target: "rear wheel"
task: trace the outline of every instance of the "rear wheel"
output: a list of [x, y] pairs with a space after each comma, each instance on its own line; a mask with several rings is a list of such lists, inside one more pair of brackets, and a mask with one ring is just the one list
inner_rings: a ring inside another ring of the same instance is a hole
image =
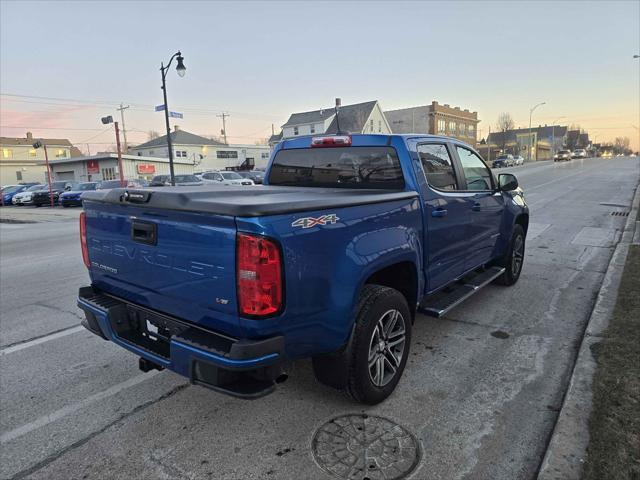
[[411, 315], [405, 297], [395, 289], [377, 285], [365, 285], [360, 296], [353, 335], [349, 345], [342, 353], [314, 358], [313, 363], [316, 376], [321, 382], [345, 391], [354, 401], [367, 404], [377, 404], [386, 399], [394, 390], [404, 370], [408, 356], [411, 336]]
[[524, 260], [525, 246], [525, 237], [524, 230], [521, 225], [517, 224], [514, 227], [511, 240], [507, 251], [505, 255], [498, 263], [498, 265], [504, 267], [505, 271], [501, 276], [497, 278], [496, 282], [503, 285], [508, 286], [515, 284], [518, 280], [522, 270]]

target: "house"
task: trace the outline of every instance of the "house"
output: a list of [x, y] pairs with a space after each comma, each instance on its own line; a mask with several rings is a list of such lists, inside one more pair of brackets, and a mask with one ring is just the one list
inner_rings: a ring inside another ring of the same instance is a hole
[[444, 135], [456, 138], [475, 147], [478, 118], [477, 111], [471, 112], [467, 109], [463, 110], [459, 107], [452, 107], [448, 104], [441, 105], [435, 100], [429, 105], [420, 106], [386, 111], [384, 113], [394, 133], [403, 134], [409, 134], [413, 133], [424, 134]]
[[[84, 182], [91, 181], [114, 180], [119, 179], [118, 157], [116, 153], [107, 152], [89, 156], [84, 156], [69, 158], [61, 158], [50, 161], [53, 179]], [[153, 157], [125, 154], [121, 155], [124, 178], [129, 179], [143, 179], [150, 180], [156, 175], [169, 174], [169, 159], [165, 157]], [[184, 174], [194, 174], [194, 165], [188, 158], [174, 158], [174, 171], [175, 175]]]
[[79, 149], [73, 146], [68, 139], [37, 138], [33, 136], [31, 132], [27, 132], [25, 137], [0, 137], [0, 185], [30, 182], [47, 182], [44, 148], [34, 149], [33, 144], [39, 140], [47, 149], [49, 160], [61, 159], [75, 157], [82, 155]]
[[487, 158], [488, 156], [488, 148], [491, 148], [491, 159], [502, 153], [509, 153], [515, 155], [520, 155], [529, 160], [528, 149], [530, 144], [531, 148], [531, 160], [544, 160], [551, 159], [556, 152], [567, 145], [568, 137], [568, 130], [566, 126], [553, 125], [551, 126], [545, 125], [531, 128], [531, 136], [529, 133], [529, 128], [522, 128], [510, 130], [503, 132], [493, 132], [489, 134], [486, 145], [480, 147], [480, 153]]
[[[231, 168], [244, 168], [248, 169], [258, 166], [265, 166], [268, 161], [270, 149], [268, 145], [227, 144], [191, 133], [180, 129], [179, 126], [175, 126], [171, 136], [171, 140], [174, 153], [174, 159], [186, 159], [195, 167], [196, 171]], [[168, 158], [167, 136], [165, 135], [128, 149], [128, 153], [133, 155]]]
[[[336, 119], [336, 112], [334, 107], [311, 111], [292, 114], [282, 127], [281, 138], [285, 139], [318, 134], [333, 134], [338, 133], [338, 126], [340, 132], [357, 133], [372, 133], [391, 134], [391, 129], [378, 102], [374, 100], [357, 104], [340, 106], [339, 115]], [[273, 135], [274, 142], [277, 137]]]

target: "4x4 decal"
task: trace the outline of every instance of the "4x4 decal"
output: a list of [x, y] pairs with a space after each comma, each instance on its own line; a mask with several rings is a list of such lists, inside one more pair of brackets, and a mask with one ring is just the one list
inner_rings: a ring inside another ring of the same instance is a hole
[[291, 223], [291, 227], [301, 227], [304, 229], [313, 227], [318, 225], [335, 224], [339, 219], [336, 214], [328, 214], [317, 218], [311, 217], [307, 217], [301, 218]]

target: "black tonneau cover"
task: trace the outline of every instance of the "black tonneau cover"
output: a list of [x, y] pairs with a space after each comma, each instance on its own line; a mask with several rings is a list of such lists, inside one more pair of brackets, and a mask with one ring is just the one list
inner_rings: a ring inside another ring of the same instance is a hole
[[206, 185], [190, 187], [166, 187], [139, 189], [120, 188], [108, 190], [86, 191], [81, 198], [87, 201], [126, 205], [134, 207], [143, 207], [244, 217], [255, 217], [352, 206], [413, 198], [418, 196], [417, 192], [373, 189], [321, 188], [274, 186], [239, 187], [231, 186]]

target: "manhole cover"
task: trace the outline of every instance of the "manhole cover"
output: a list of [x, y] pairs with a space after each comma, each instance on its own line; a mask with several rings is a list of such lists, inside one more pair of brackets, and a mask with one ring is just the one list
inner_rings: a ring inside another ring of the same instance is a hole
[[312, 450], [315, 460], [323, 470], [340, 478], [355, 480], [389, 480], [406, 478], [416, 467], [420, 459], [420, 451], [418, 443], [414, 436], [403, 427], [385, 418], [360, 414], [339, 416], [326, 423], [317, 430], [312, 441]]

